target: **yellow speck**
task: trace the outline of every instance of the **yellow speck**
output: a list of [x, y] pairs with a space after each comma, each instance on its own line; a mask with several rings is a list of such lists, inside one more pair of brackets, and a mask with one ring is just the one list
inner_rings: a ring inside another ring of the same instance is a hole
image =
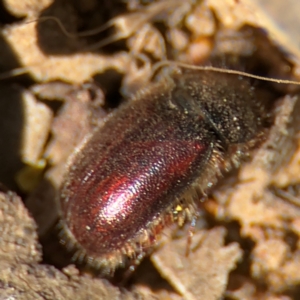
[[183, 210], [182, 206], [178, 205], [177, 206], [175, 209], [178, 213], [179, 212]]

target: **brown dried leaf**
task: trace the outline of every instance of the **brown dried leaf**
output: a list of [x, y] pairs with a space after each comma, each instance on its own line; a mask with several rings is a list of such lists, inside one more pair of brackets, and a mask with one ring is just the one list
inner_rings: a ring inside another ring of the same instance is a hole
[[223, 247], [225, 231], [224, 228], [216, 228], [206, 232], [200, 232], [193, 236], [193, 241], [196, 245], [187, 258], [185, 255], [187, 244], [187, 240], [183, 238], [178, 240], [174, 240], [168, 243], [154, 253], [151, 257], [151, 259], [163, 277], [187, 300], [201, 299], [212, 300], [220, 299], [226, 289], [229, 272], [236, 267], [237, 262], [241, 259], [242, 253], [238, 245], [235, 243]]

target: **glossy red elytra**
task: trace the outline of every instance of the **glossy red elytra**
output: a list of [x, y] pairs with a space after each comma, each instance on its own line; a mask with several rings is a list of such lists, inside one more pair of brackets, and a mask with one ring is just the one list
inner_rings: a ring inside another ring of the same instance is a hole
[[269, 117], [265, 112], [269, 99], [260, 99], [255, 89], [250, 85], [249, 80], [239, 76], [219, 73], [188, 70], [176, 73], [138, 92], [136, 96], [107, 118], [104, 124], [100, 127], [83, 143], [72, 157], [61, 191], [60, 201], [63, 221], [67, 239], [71, 241], [88, 261], [92, 261], [98, 266], [113, 270], [128, 259], [133, 259], [144, 254], [155, 245], [155, 239], [164, 227], [179, 219], [189, 219], [193, 214], [193, 204], [201, 195], [215, 184], [220, 174], [229, 170], [232, 165], [237, 166], [242, 158], [264, 135], [264, 131], [269, 125]]

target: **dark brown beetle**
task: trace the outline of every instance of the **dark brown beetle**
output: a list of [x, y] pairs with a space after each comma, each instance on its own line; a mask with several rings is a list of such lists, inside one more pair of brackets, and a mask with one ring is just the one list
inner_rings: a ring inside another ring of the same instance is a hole
[[268, 99], [261, 99], [247, 79], [240, 76], [212, 72], [190, 71], [175, 73], [141, 90], [129, 101], [109, 117], [80, 147], [72, 157], [61, 191], [60, 201], [67, 238], [82, 252], [86, 259], [111, 270], [125, 262], [127, 258], [133, 259], [144, 256], [155, 244], [157, 235], [167, 225], [177, 220], [191, 219], [194, 215], [195, 201], [213, 186], [222, 173], [227, 171], [233, 166], [237, 167], [242, 157], [262, 139], [270, 121], [265, 109], [268, 104]]

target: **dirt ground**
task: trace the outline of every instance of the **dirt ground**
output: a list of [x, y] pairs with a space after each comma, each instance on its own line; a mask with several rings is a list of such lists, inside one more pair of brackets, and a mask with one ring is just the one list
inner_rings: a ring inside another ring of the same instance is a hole
[[[239, 70], [265, 76], [300, 81], [300, 50], [294, 16], [300, 6], [291, 0], [288, 13], [283, 13], [279, 1], [272, 1], [272, 11], [268, 8], [269, 2], [222, 0], [188, 1], [170, 0], [152, 1], [42, 0], [3, 0], [0, 4], [0, 20], [1, 24], [0, 53], [0, 146], [0, 299], [180, 299], [291, 300], [300, 298], [300, 142], [299, 138], [300, 118], [299, 88], [293, 84], [253, 83], [272, 90], [276, 97], [272, 111], [273, 122], [265, 140], [236, 168], [221, 178], [217, 185], [199, 204], [199, 214], [189, 254], [185, 255], [189, 233], [189, 223], [178, 230], [176, 224], [171, 228], [166, 228], [158, 246], [141, 264], [126, 282], [122, 281], [124, 274], [118, 270], [113, 278], [103, 278], [100, 271], [73, 257], [73, 253], [61, 244], [57, 198], [68, 158], [83, 138], [101, 124], [104, 118], [153, 80], [153, 64], [167, 59], [195, 65], [212, 64], [227, 68], [238, 65]], [[110, 25], [102, 33], [81, 34], [99, 28], [104, 24]]]

